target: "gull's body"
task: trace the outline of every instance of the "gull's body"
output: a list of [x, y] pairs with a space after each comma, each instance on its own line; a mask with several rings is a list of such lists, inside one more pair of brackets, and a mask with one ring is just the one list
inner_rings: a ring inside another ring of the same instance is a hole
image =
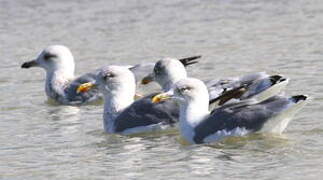
[[307, 97], [302, 95], [290, 97], [276, 96], [271, 97], [264, 101], [257, 103], [249, 104], [246, 100], [239, 103], [224, 105], [210, 112], [209, 109], [209, 98], [207, 88], [203, 82], [199, 80], [191, 78], [179, 80], [168, 92], [154, 96], [153, 101], [160, 101], [161, 99], [174, 98], [180, 105], [180, 120], [179, 124], [181, 134], [189, 143], [208, 143], [216, 141], [228, 136], [240, 136], [255, 132], [282, 133], [287, 126], [291, 119], [306, 103]]
[[[252, 97], [259, 101], [266, 99], [271, 96], [280, 93], [282, 89], [284, 89], [288, 82], [288, 80], [278, 75], [271, 76], [263, 72], [256, 73], [250, 74], [240, 77], [228, 78], [224, 79], [207, 81], [206, 84], [209, 94], [209, 99], [212, 101], [218, 101], [217, 104], [221, 105], [227, 102], [235, 102], [247, 99]], [[177, 82], [182, 79], [187, 78], [187, 73], [184, 67], [177, 59], [166, 58], [157, 62], [152, 73], [145, 77], [143, 83], [145, 84], [151, 81], [156, 81], [161, 87], [163, 91], [167, 91]]]
[[120, 66], [108, 66], [101, 69], [96, 77], [95, 84], [99, 90], [104, 96], [104, 111], [103, 118], [105, 131], [109, 133], [116, 133], [125, 135], [149, 132], [163, 130], [175, 124], [178, 120], [178, 110], [175, 110], [177, 106], [173, 101], [166, 101], [162, 103], [155, 104], [151, 102], [151, 96], [148, 96], [135, 101], [134, 98], [136, 90], [135, 77], [133, 73], [127, 68]]
[[[91, 89], [90, 91], [81, 93], [75, 92], [79, 85], [89, 82], [93, 82], [98, 71], [98, 70], [90, 72], [76, 78], [74, 73], [75, 69], [74, 57], [71, 52], [67, 47], [60, 45], [54, 45], [46, 48], [41, 52], [36, 59], [31, 61], [25, 62], [22, 66], [22, 68], [39, 67], [45, 69], [46, 73], [45, 87], [46, 95], [51, 99], [55, 101], [60, 104], [71, 105], [79, 105], [95, 101], [101, 99], [101, 95], [97, 89]], [[131, 71], [135, 74], [137, 81], [141, 80], [143, 76], [151, 72], [154, 66], [154, 63], [145, 63], [132, 66], [124, 66], [131, 69]], [[197, 56], [193, 57], [193, 59], [200, 58]], [[191, 58], [185, 58], [183, 60], [187, 59]]]

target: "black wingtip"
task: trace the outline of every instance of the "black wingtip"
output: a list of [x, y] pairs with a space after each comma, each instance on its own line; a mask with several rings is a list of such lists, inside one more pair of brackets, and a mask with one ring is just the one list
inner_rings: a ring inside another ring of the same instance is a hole
[[272, 75], [271, 77], [270, 75], [270, 80], [272, 84], [276, 84], [287, 80], [287, 78], [282, 77], [284, 76], [278, 75]]
[[296, 103], [300, 102], [298, 101], [303, 101], [307, 99], [309, 97], [305, 95], [295, 95], [297, 96], [292, 96], [293, 101]]
[[179, 59], [180, 62], [185, 66], [186, 66], [197, 63], [199, 62], [195, 59], [198, 59], [202, 57], [201, 55], [196, 55], [198, 56], [193, 56]]

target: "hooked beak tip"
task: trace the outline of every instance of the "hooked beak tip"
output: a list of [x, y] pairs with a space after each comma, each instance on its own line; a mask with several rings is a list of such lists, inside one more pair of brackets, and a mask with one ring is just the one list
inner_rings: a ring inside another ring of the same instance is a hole
[[25, 69], [30, 68], [36, 66], [37, 66], [37, 62], [34, 60], [30, 61], [28, 61], [23, 63], [21, 66], [21, 68], [27, 68]]
[[152, 73], [146, 76], [141, 80], [141, 84], [145, 85], [150, 83], [150, 82], [154, 81], [154, 76]]
[[153, 82], [147, 78], [143, 78], [145, 79], [142, 79], [141, 84], [145, 85], [151, 83], [149, 82]]
[[164, 101], [172, 97], [170, 97], [170, 96], [164, 93], [160, 94], [159, 94], [153, 97], [151, 101], [153, 102], [151, 103], [158, 103], [162, 101]]
[[21, 68], [30, 68], [31, 67], [30, 64], [26, 63], [23, 63], [21, 66]]
[[87, 92], [92, 88], [95, 86], [94, 83], [89, 82], [87, 83], [82, 84], [77, 88], [76, 92], [79, 93], [77, 94]]

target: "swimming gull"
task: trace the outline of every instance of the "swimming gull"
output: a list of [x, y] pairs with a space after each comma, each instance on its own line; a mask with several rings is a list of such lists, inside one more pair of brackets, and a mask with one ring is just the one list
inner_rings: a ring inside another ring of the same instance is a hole
[[242, 136], [254, 132], [282, 133], [287, 126], [293, 116], [306, 104], [307, 96], [301, 95], [289, 97], [277, 96], [273, 96], [264, 101], [254, 104], [249, 104], [246, 100], [239, 103], [225, 105], [215, 109], [210, 114], [209, 109], [209, 97], [206, 85], [200, 80], [192, 78], [187, 78], [179, 81], [167, 92], [157, 95], [151, 100], [154, 102], [159, 102], [169, 98], [175, 99], [180, 105], [180, 116], [179, 124], [181, 135], [190, 143], [208, 143], [216, 141], [228, 136]]
[[165, 101], [162, 103], [152, 103], [151, 99], [153, 95], [145, 97], [135, 101], [134, 98], [136, 90], [135, 77], [133, 73], [128, 68], [121, 66], [108, 66], [101, 69], [99, 73], [97, 74], [95, 82], [83, 84], [78, 88], [87, 90], [95, 85], [104, 96], [104, 107], [103, 122], [105, 131], [109, 133], [116, 133], [125, 135], [158, 131], [167, 129], [173, 125], [178, 121], [179, 113], [177, 104], [173, 101]]
[[[269, 75], [263, 72], [259, 72], [246, 75], [239, 77], [228, 78], [224, 79], [207, 81], [206, 84], [208, 88], [209, 93], [212, 104], [214, 106], [222, 105], [229, 102], [238, 102], [242, 100], [248, 99], [252, 97], [257, 101], [261, 101], [273, 95], [278, 94], [285, 88], [289, 80], [279, 75]], [[161, 86], [163, 91], [167, 91], [178, 81], [182, 79], [187, 77], [187, 73], [185, 67], [177, 59], [171, 58], [165, 58], [155, 63], [154, 71], [142, 79], [142, 84], [147, 84], [153, 81], [157, 82]]]
[[[80, 84], [94, 81], [96, 75], [98, 70], [84, 74], [76, 79], [74, 73], [75, 67], [74, 58], [70, 50], [66, 46], [60, 45], [53, 45], [46, 48], [39, 53], [38, 57], [34, 60], [23, 63], [21, 67], [23, 68], [40, 67], [46, 70], [46, 75], [45, 90], [48, 97], [61, 104], [72, 105], [79, 105], [99, 100], [101, 96], [98, 92], [98, 90], [94, 88], [87, 92], [81, 93], [77, 93], [76, 90]], [[128, 66], [135, 74], [138, 81], [147, 73], [152, 71], [155, 63], [144, 63], [133, 66]], [[196, 63], [196, 59], [201, 57], [199, 56], [190, 57], [181, 59], [181, 61], [185, 66]]]

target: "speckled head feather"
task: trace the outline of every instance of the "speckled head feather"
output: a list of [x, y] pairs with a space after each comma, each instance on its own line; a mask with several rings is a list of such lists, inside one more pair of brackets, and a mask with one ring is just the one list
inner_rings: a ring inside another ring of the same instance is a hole
[[154, 68], [153, 74], [154, 80], [160, 84], [165, 91], [166, 91], [171, 88], [172, 85], [181, 79], [185, 78], [187, 77], [187, 73], [185, 68], [184, 66], [179, 60], [171, 58], [165, 58], [157, 62]]

